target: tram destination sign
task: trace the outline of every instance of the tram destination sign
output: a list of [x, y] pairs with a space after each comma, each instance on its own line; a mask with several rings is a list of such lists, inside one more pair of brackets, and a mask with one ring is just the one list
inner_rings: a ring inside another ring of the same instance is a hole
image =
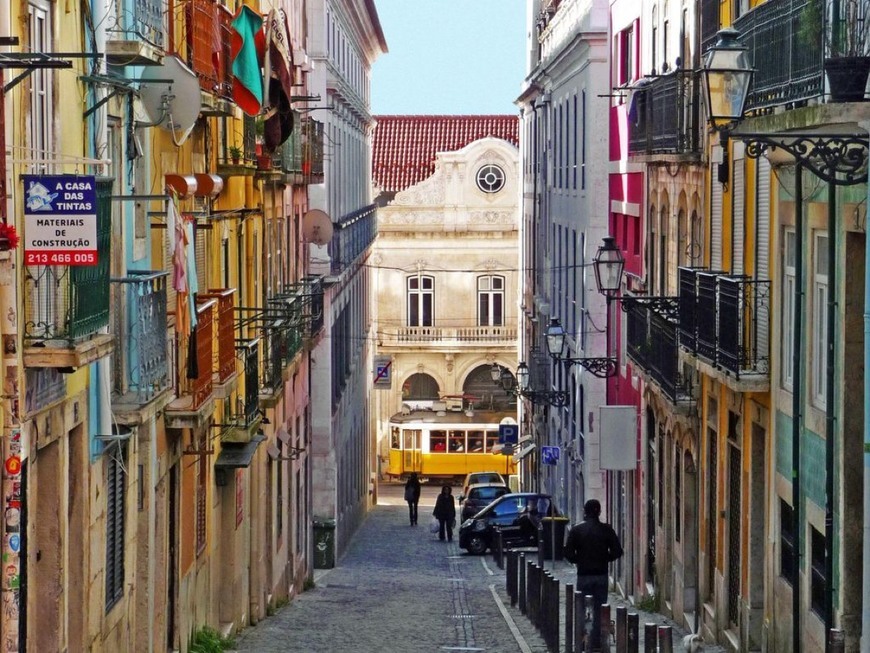
[[24, 263], [28, 265], [91, 266], [98, 264], [97, 236], [96, 184], [94, 176], [64, 175], [24, 175], [25, 194], [24, 207], [25, 224], [24, 243]]

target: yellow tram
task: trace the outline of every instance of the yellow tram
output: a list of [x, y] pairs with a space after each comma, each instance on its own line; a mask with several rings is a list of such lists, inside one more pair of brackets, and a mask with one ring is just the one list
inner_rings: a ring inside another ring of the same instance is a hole
[[492, 451], [498, 442], [499, 424], [506, 417], [516, 418], [516, 412], [488, 411], [476, 410], [472, 412], [448, 411], [414, 410], [394, 415], [389, 421], [390, 437], [389, 464], [387, 472], [390, 476], [401, 478], [415, 472], [422, 478], [460, 479], [468, 473], [478, 471], [498, 471], [506, 477], [516, 472], [516, 464], [511, 456]]

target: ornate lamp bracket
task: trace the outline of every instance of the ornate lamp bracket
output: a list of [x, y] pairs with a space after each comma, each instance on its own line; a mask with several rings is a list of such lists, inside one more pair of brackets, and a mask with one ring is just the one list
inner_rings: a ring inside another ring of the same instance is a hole
[[608, 378], [616, 375], [618, 366], [615, 358], [610, 357], [604, 358], [568, 358], [560, 359], [566, 366], [577, 365], [582, 367], [598, 378]]
[[615, 299], [621, 303], [622, 311], [628, 312], [635, 306], [639, 306], [647, 308], [655, 313], [672, 320], [678, 319], [679, 303], [679, 297], [623, 296]]

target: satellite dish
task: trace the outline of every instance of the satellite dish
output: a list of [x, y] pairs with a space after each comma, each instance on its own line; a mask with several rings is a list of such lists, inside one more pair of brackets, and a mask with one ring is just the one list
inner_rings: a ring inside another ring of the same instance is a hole
[[187, 137], [194, 125], [201, 111], [201, 99], [199, 81], [196, 75], [175, 56], [166, 56], [162, 65], [144, 67], [140, 80], [140, 99], [151, 123], [145, 126], [159, 126], [174, 133], [177, 144], [181, 144]]
[[303, 217], [302, 225], [303, 231], [303, 236], [305, 240], [321, 246], [327, 244], [331, 241], [333, 233], [333, 225], [331, 219], [328, 214], [318, 209], [314, 209], [307, 212]]

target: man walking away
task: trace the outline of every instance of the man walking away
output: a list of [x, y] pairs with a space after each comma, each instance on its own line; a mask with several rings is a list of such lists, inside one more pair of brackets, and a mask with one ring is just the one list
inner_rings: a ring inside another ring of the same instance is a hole
[[611, 526], [600, 521], [601, 506], [599, 501], [593, 499], [586, 502], [584, 506], [584, 521], [570, 529], [564, 548], [564, 558], [576, 565], [577, 573], [576, 589], [584, 594], [593, 596], [593, 623], [591, 637], [591, 647], [593, 651], [601, 649], [601, 625], [600, 606], [608, 602], [608, 564], [623, 555], [623, 549], [615, 532]]

